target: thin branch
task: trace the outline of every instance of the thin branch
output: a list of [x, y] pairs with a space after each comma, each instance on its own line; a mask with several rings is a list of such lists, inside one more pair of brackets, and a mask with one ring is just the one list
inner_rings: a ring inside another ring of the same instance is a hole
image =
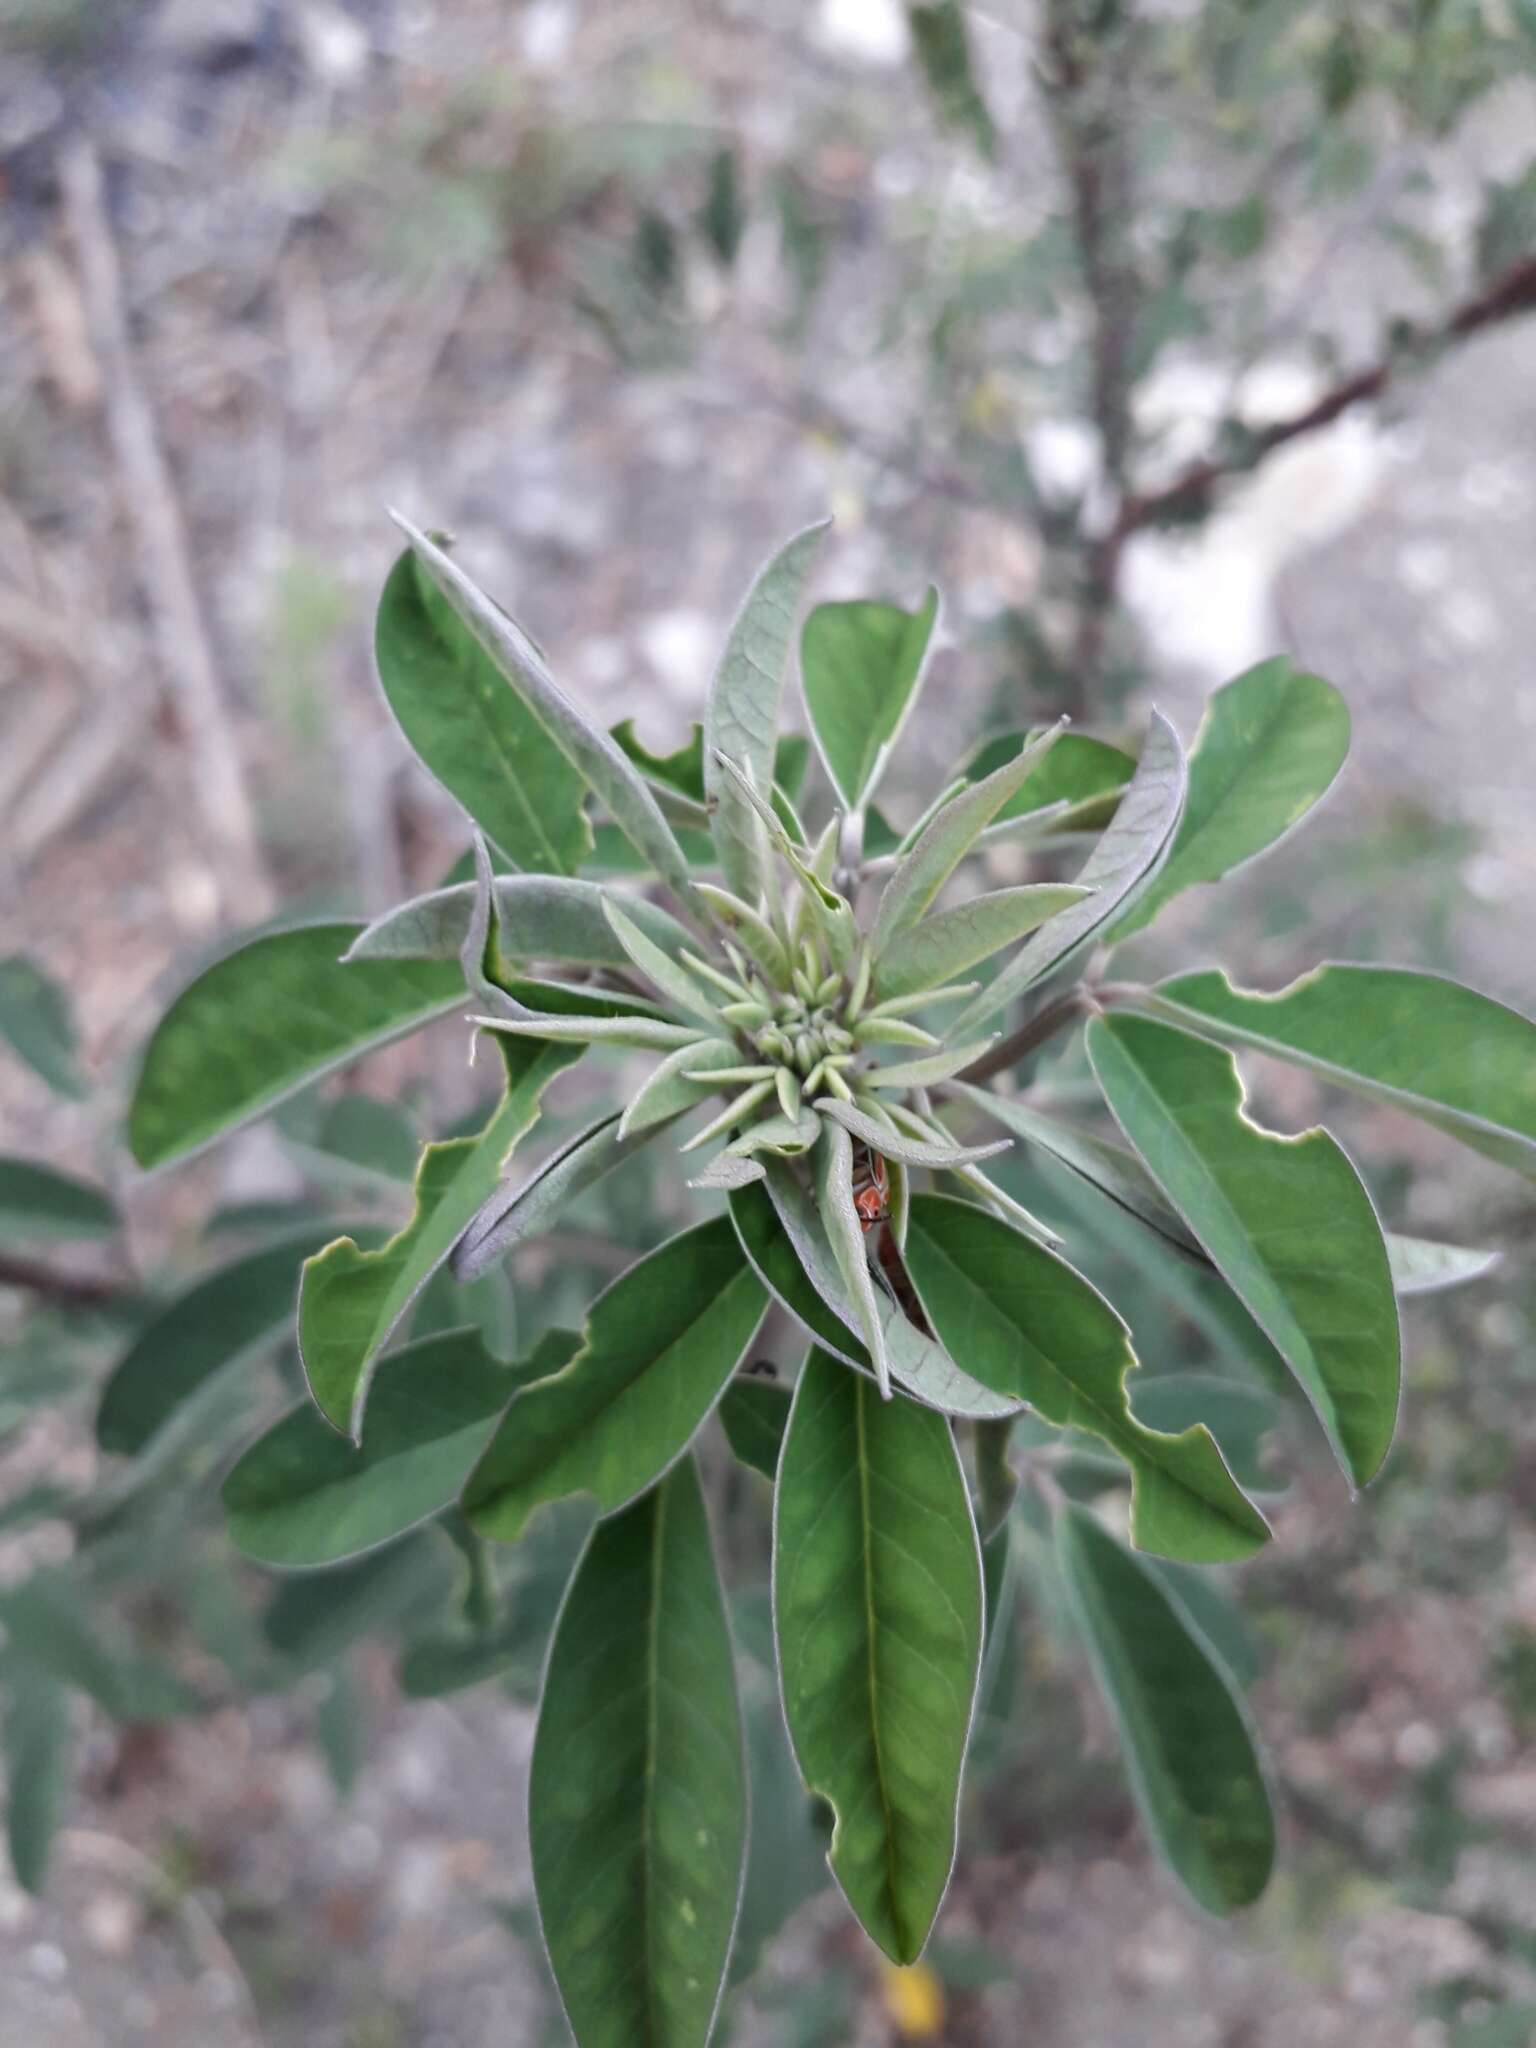
[[113, 1280], [64, 1273], [41, 1262], [0, 1251], [0, 1288], [20, 1289], [64, 1307], [87, 1308], [113, 1306], [129, 1298], [129, 1290]]
[[1078, 984], [1041, 1010], [1037, 1015], [966, 1068], [955, 1079], [978, 1085], [1008, 1068], [1041, 1047], [1080, 1018], [1091, 1013], [1095, 1006], [1086, 985]]
[[[1134, 349], [1142, 292], [1129, 230], [1136, 209], [1130, 138], [1129, 35], [1085, 26], [1079, 0], [1048, 0], [1041, 75], [1054, 143], [1069, 196], [1075, 252], [1089, 311], [1089, 413], [1099, 438], [1102, 482], [1118, 504], [1126, 497], [1133, 428], [1132, 401]], [[1102, 664], [1106, 634], [1115, 599], [1117, 556], [1095, 546], [1085, 556], [1074, 647], [1069, 667], [1070, 697], [1063, 707], [1079, 717]]]
[[1407, 329], [1393, 349], [1374, 364], [1342, 380], [1299, 413], [1247, 434], [1241, 456], [1212, 456], [1194, 462], [1168, 484], [1154, 491], [1128, 495], [1112, 528], [1100, 545], [1116, 556], [1127, 539], [1144, 528], [1203, 512], [1220, 484], [1251, 469], [1281, 445], [1330, 425], [1354, 406], [1381, 397], [1408, 365], [1495, 324], [1536, 311], [1536, 254], [1512, 266], [1436, 325]]
[[107, 424], [123, 483], [125, 507], [138, 544], [140, 572], [164, 670], [193, 759], [190, 780], [208, 850], [214, 858], [225, 908], [247, 920], [265, 915], [274, 901], [236, 742], [192, 572], [185, 522], [150, 402], [139, 379], [124, 303], [120, 257], [106, 213], [100, 160], [90, 140], [80, 137], [60, 157], [60, 180], [93, 346], [103, 374]]

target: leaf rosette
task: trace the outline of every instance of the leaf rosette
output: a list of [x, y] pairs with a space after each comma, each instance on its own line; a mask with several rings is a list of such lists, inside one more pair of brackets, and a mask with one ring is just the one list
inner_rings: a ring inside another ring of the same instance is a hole
[[[270, 931], [211, 968], [176, 1000], [149, 1045], [129, 1119], [140, 1163], [168, 1163], [363, 1054], [454, 1010], [498, 1044], [503, 1091], [487, 1122], [427, 1147], [399, 1230], [340, 1239], [304, 1260], [296, 1329], [312, 1399], [257, 1440], [226, 1484], [235, 1539], [263, 1562], [317, 1567], [408, 1544], [419, 1522], [445, 1518], [471, 1558], [487, 1538], [572, 1562], [560, 1505], [583, 1500], [600, 1516], [559, 1606], [533, 1758], [534, 1867], [554, 1969], [579, 2041], [704, 2044], [719, 2010], [748, 1835], [741, 1712], [707, 1501], [710, 1444], [774, 1486], [775, 1651], [790, 1749], [832, 1822], [827, 1863], [869, 1935], [899, 1964], [921, 1954], [949, 1881], [971, 1719], [988, 1693], [1026, 1554], [1078, 1629], [1109, 1699], [1150, 1836], [1188, 1892], [1213, 1911], [1246, 1905], [1268, 1877], [1274, 1839], [1265, 1780], [1215, 1599], [1189, 1567], [1244, 1559], [1268, 1541], [1266, 1441], [1285, 1404], [1313, 1418], [1351, 1485], [1368, 1484], [1389, 1453], [1401, 1383], [1400, 1298], [1477, 1278], [1492, 1255], [1389, 1233], [1354, 1161], [1328, 1132], [1273, 1133], [1249, 1112], [1232, 1048], [1258, 1047], [1529, 1174], [1536, 1151], [1536, 1025], [1482, 994], [1401, 970], [1330, 966], [1271, 997], [1201, 973], [1146, 987], [1097, 977], [1103, 954], [1289, 833], [1330, 789], [1348, 744], [1348, 712], [1330, 684], [1275, 659], [1216, 692], [1190, 756], [1158, 713], [1135, 750], [1056, 727], [996, 735], [970, 750], [902, 830], [875, 806], [882, 778], [919, 706], [941, 607], [860, 600], [812, 609], [799, 643], [804, 700], [825, 793], [805, 793], [806, 749], [781, 733], [800, 609], [826, 529], [794, 535], [750, 586], [690, 739], [667, 755], [593, 722], [563, 691], [535, 643], [437, 541], [401, 520], [409, 545], [386, 586], [377, 647], [385, 691], [413, 748], [470, 814], [474, 870], [370, 923]], [[549, 1331], [510, 1367], [472, 1329], [410, 1328], [443, 1279], [478, 1285], [622, 1162], [658, 1140], [676, 1148], [677, 1181], [722, 1207], [637, 1258], [592, 1302], [581, 1331]], [[1232, 1339], [1232, 1374], [1143, 1370], [1127, 1322], [1072, 1259], [1082, 1234], [1131, 1244]], [[604, 1048], [649, 1062], [595, 1118], [528, 1169], [518, 1156], [566, 1068]], [[810, 1347], [792, 1387], [750, 1376], [769, 1311], [792, 1318]], [[1068, 1119], [1040, 1068], [1079, 1029], [1093, 1108]], [[454, 1669], [490, 1670], [514, 1628], [452, 1647]], [[150, 1431], [179, 1394], [140, 1389]]]

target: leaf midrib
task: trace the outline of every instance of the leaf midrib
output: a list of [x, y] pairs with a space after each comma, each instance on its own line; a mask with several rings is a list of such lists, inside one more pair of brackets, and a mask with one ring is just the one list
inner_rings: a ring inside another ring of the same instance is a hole
[[862, 1544], [863, 1579], [871, 1734], [876, 1777], [884, 1825], [886, 1880], [889, 1892], [892, 1923], [903, 1950], [906, 1946], [905, 1931], [901, 1925], [899, 1878], [895, 1833], [895, 1817], [889, 1796], [881, 1732], [876, 1644], [877, 1630], [866, 1413], [867, 1385], [861, 1380], [855, 1381], [855, 1408]]
[[[492, 742], [492, 750], [516, 801], [545, 850], [553, 872], [568, 878], [574, 871], [551, 839], [542, 819], [532, 806], [516, 770], [511, 749], [505, 744], [491, 711], [492, 691], [481, 691], [473, 672], [465, 674], [468, 696], [475, 707], [480, 725]], [[496, 674], [497, 681], [525, 709], [543, 738], [572, 767], [548, 730], [518, 695], [494, 663], [490, 663]], [[575, 808], [580, 808], [578, 795]]]
[[[700, 1323], [715, 1312], [744, 1277], [761, 1287], [766, 1301], [768, 1292], [744, 1257], [741, 1265], [708, 1299], [684, 1329], [662, 1350], [652, 1354], [633, 1374], [607, 1391], [599, 1403], [587, 1411], [581, 1419], [581, 1435], [586, 1436], [651, 1372], [665, 1370], [665, 1364], [695, 1333]], [[475, 1504], [476, 1513], [491, 1514], [508, 1493], [521, 1493], [545, 1476], [572, 1444], [567, 1435], [548, 1447], [540, 1462], [499, 1486], [493, 1494]], [[559, 1372], [516, 1391], [506, 1413], [510, 1418], [518, 1402], [540, 1388], [571, 1379], [592, 1353], [590, 1338]], [[550, 1504], [546, 1499], [532, 1503], [525, 1512], [519, 1534], [539, 1508]], [[603, 1510], [604, 1515], [618, 1512], [625, 1502]], [[721, 1381], [721, 1395], [731, 1379], [729, 1374]]]
[[[1257, 729], [1248, 736], [1230, 772], [1214, 791], [1211, 803], [1182, 846], [1176, 841], [1170, 852], [1169, 861], [1153, 892], [1161, 892], [1176, 864], [1188, 860], [1191, 850], [1198, 847], [1232, 796], [1253, 771], [1256, 749], [1267, 747], [1279, 727], [1288, 722], [1291, 714], [1291, 687], [1303, 672], [1293, 670], [1284, 682], [1282, 698]], [[1190, 757], [1192, 787], [1194, 767], [1201, 751], [1198, 738]], [[1258, 851], [1264, 851], [1275, 842], [1271, 841]]]
[[[1321, 1422], [1337, 1448], [1343, 1451], [1342, 1427], [1335, 1397], [1327, 1384], [1313, 1342], [1291, 1312], [1250, 1229], [1184, 1129], [1170, 1105], [1122, 1039], [1110, 1036], [1135, 1083], [1160, 1113], [1182, 1157], [1191, 1164], [1211, 1194], [1222, 1220], [1235, 1230], [1268, 1284], [1268, 1292], [1278, 1299], [1278, 1314], [1273, 1301], [1260, 1308], [1228, 1280], [1262, 1330], [1301, 1378]], [[1326, 1135], [1319, 1130], [1289, 1141], [1242, 1120], [1241, 1084], [1235, 1115], [1256, 1140], [1290, 1145], [1294, 1151], [1316, 1150], [1310, 1139]], [[1209, 1234], [1189, 1226], [1219, 1272], [1223, 1270], [1208, 1243]], [[1166, 1196], [1168, 1190], [1149, 1164], [1147, 1168]]]
[[[642, 1790], [642, 1943], [648, 1959], [653, 1956], [655, 1882], [652, 1827], [656, 1783], [659, 1734], [660, 1630], [662, 1567], [669, 1489], [665, 1480], [656, 1488], [650, 1570], [650, 1609], [647, 1621], [647, 1748]], [[646, 2007], [652, 2035], [658, 2042], [662, 2037], [654, 2001], [659, 1973], [648, 1965], [646, 1977]]]

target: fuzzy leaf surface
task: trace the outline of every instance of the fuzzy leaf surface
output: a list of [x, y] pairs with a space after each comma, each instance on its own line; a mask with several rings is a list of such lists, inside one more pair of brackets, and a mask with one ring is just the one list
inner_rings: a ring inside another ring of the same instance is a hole
[[140, 1332], [105, 1382], [96, 1417], [96, 1441], [105, 1452], [131, 1456], [140, 1452], [175, 1414], [218, 1374], [251, 1359], [292, 1329], [303, 1262], [332, 1237], [333, 1222], [311, 1224], [212, 1272], [168, 1305]]
[[464, 983], [455, 962], [374, 960], [343, 964], [341, 957], [360, 933], [356, 923], [337, 922], [290, 928], [256, 938], [204, 971], [171, 1003], [149, 1040], [128, 1111], [128, 1141], [138, 1165], [149, 1169], [186, 1156], [208, 1141], [267, 1111], [305, 1085], [464, 1004]]
[[1198, 1241], [1166, 1198], [1134, 1152], [1096, 1134], [1034, 1109], [1025, 1101], [957, 1082], [953, 1090], [995, 1121], [1065, 1165], [1122, 1209], [1182, 1251], [1203, 1258]]
[[727, 641], [711, 685], [704, 725], [704, 779], [707, 796], [716, 805], [711, 828], [727, 884], [742, 899], [755, 905], [763, 889], [760, 831], [750, 806], [717, 759], [721, 753], [743, 770], [765, 802], [773, 786], [778, 722], [799, 604], [829, 522], [822, 521], [795, 535], [769, 559], [750, 587]]
[[901, 857], [881, 892], [870, 943], [876, 968], [899, 939], [922, 917], [983, 830], [1023, 785], [1033, 765], [1048, 751], [1058, 735], [1053, 730], [1032, 741], [1023, 752], [983, 780], [961, 790], [935, 813], [906, 854]]
[[593, 723], [555, 682], [541, 654], [510, 616], [486, 596], [449, 555], [405, 519], [393, 515], [430, 578], [560, 752], [598, 798], [635, 849], [686, 902], [690, 897], [687, 861], [650, 788], [609, 734]]
[[510, 1153], [537, 1120], [543, 1090], [580, 1053], [573, 1048], [532, 1044], [515, 1046], [507, 1060], [507, 1092], [480, 1134], [426, 1147], [418, 1166], [413, 1217], [385, 1246], [364, 1251], [349, 1237], [340, 1238], [305, 1263], [299, 1299], [298, 1338], [311, 1397], [329, 1423], [357, 1438], [373, 1370], [386, 1345], [433, 1274], [445, 1263], [468, 1227], [496, 1191]]
[[[1040, 758], [1015, 796], [999, 810], [993, 827], [1062, 804], [1061, 823], [1088, 825], [1107, 822], [1123, 789], [1135, 771], [1136, 759], [1119, 748], [1085, 734], [1068, 731]], [[985, 740], [964, 765], [969, 780], [980, 780], [1022, 752], [1034, 735], [1016, 730]]]
[[1214, 882], [1287, 835], [1326, 793], [1344, 763], [1350, 743], [1350, 715], [1341, 694], [1322, 678], [1298, 669], [1283, 655], [1255, 666], [1212, 693], [1189, 757], [1189, 796], [1167, 861], [1155, 881], [1113, 930], [1116, 943], [1148, 925], [1167, 901], [1193, 885]]
[[958, 1799], [980, 1665], [983, 1605], [980, 1556], [966, 1485], [945, 1418], [902, 1397], [885, 1402], [867, 1379], [815, 1349], [800, 1376], [779, 1468], [774, 1543], [775, 1620], [785, 1717], [806, 1787], [832, 1805], [835, 1821], [828, 1863], [869, 1937], [895, 1962], [909, 1964], [921, 1954], [949, 1880], [955, 1854]]
[[813, 732], [841, 803], [851, 811], [871, 795], [920, 691], [926, 659], [940, 608], [938, 590], [930, 588], [922, 605], [913, 613], [886, 602], [863, 600], [816, 605], [807, 618], [801, 635], [801, 665], [804, 694]]
[[225, 1480], [223, 1494], [230, 1536], [238, 1548], [263, 1563], [284, 1568], [328, 1566], [378, 1547], [451, 1505], [488, 1439], [495, 1420], [518, 1383], [518, 1374], [489, 1356], [476, 1332], [458, 1329], [413, 1342], [381, 1361], [372, 1387], [360, 1446], [337, 1434], [307, 1401], [293, 1409], [246, 1449]]
[[[538, 875], [496, 875], [492, 881], [499, 949], [504, 958], [522, 963], [533, 961], [624, 969], [628, 964], [626, 952], [606, 919], [605, 904], [616, 901], [647, 935], [671, 954], [689, 942], [685, 929], [665, 911], [641, 898], [621, 896], [590, 880]], [[456, 960], [469, 934], [475, 905], [476, 883], [468, 881], [441, 888], [394, 908], [363, 929], [351, 945], [348, 960], [417, 959]]]
[[37, 1161], [11, 1155], [0, 1155], [0, 1237], [11, 1240], [62, 1241], [110, 1236], [120, 1225], [117, 1209], [105, 1189]]
[[929, 1321], [945, 1345], [987, 1386], [1028, 1404], [1051, 1426], [1090, 1430], [1124, 1459], [1132, 1474], [1131, 1528], [1139, 1547], [1197, 1563], [1229, 1561], [1252, 1555], [1268, 1539], [1268, 1525], [1234, 1480], [1211, 1433], [1201, 1425], [1167, 1436], [1138, 1422], [1130, 1407], [1126, 1378], [1137, 1364], [1125, 1324], [1092, 1285], [1058, 1256], [998, 1217], [946, 1196], [922, 1195], [911, 1200], [907, 1262]]
[[591, 848], [591, 833], [582, 806], [583, 780], [535, 714], [437, 588], [420, 559], [408, 548], [396, 562], [383, 588], [376, 623], [374, 653], [388, 705], [416, 756], [517, 868], [554, 875], [573, 874]]
[[486, 1536], [514, 1542], [540, 1506], [571, 1493], [591, 1493], [605, 1515], [629, 1503], [673, 1463], [711, 1412], [756, 1335], [768, 1297], [746, 1262], [727, 1218], [721, 1217], [681, 1233], [630, 1267], [594, 1302], [585, 1326], [583, 1348], [565, 1369], [519, 1392], [464, 1491], [463, 1510], [474, 1527]]
[[0, 1037], [56, 1093], [74, 1100], [85, 1099], [88, 1087], [78, 1065], [76, 1035], [68, 998], [62, 987], [27, 956], [15, 953], [0, 961]]
[[586, 2048], [705, 2048], [713, 2027], [740, 1899], [747, 1833], [746, 1765], [729, 1630], [694, 1461], [685, 1456], [657, 1486], [595, 1528], [565, 1597], [553, 1639], [529, 1775], [529, 1831], [535, 1886], [551, 1962], [575, 2040]]
[[1400, 1393], [1400, 1326], [1387, 1250], [1370, 1197], [1347, 1153], [1320, 1127], [1293, 1139], [1262, 1130], [1244, 1115], [1244, 1090], [1231, 1054], [1209, 1041], [1141, 1016], [1095, 1018], [1086, 1037], [1094, 1072], [1119, 1125], [1217, 1269], [1288, 1363], [1352, 1480], [1362, 1486], [1381, 1468], [1394, 1432]]
[[[989, 1387], [958, 1365], [940, 1340], [913, 1324], [890, 1294], [880, 1288], [875, 1297], [891, 1376], [922, 1402], [947, 1414], [969, 1418], [998, 1417], [1018, 1412], [1021, 1398]], [[862, 1341], [858, 1310], [844, 1283], [823, 1219], [803, 1184], [780, 1162], [769, 1164], [765, 1187], [784, 1238], [819, 1300], [832, 1313], [838, 1338], [825, 1347], [873, 1370], [873, 1362]], [[760, 1191], [747, 1190], [747, 1200]]]
[[42, 1894], [54, 1842], [63, 1820], [70, 1792], [73, 1736], [68, 1688], [49, 1672], [15, 1660], [6, 1671], [0, 1697], [7, 1789], [7, 1840], [12, 1870], [19, 1887], [35, 1896]]
[[876, 1002], [955, 982], [971, 967], [1027, 935], [1058, 914], [1081, 902], [1088, 892], [1076, 885], [1039, 884], [1008, 888], [975, 896], [946, 910], [932, 913], [907, 930], [881, 954], [872, 978]]
[[1099, 1679], [1115, 1717], [1137, 1806], [1160, 1856], [1199, 1906], [1215, 1914], [1229, 1913], [1256, 1900], [1268, 1882], [1275, 1856], [1275, 1826], [1256, 1744], [1236, 1687], [1154, 1569], [1121, 1547], [1084, 1508], [1068, 1507], [1056, 1518], [1056, 1554]]
[[1178, 827], [1185, 800], [1187, 773], [1182, 747], [1171, 725], [1156, 711], [1134, 776], [1122, 794], [1113, 818], [1075, 880], [1095, 894], [1053, 919], [1048, 926], [1034, 935], [989, 985], [953, 1021], [951, 1028], [956, 1036], [970, 1032], [1008, 1006], [1018, 995], [1057, 970], [1106, 932], [1120, 911], [1129, 905], [1162, 863]]
[[1386, 1241], [1394, 1287], [1400, 1297], [1441, 1291], [1478, 1280], [1496, 1265], [1501, 1255], [1496, 1251], [1462, 1247], [1388, 1232]]
[[619, 1117], [613, 1113], [580, 1132], [515, 1187], [502, 1186], [482, 1205], [452, 1252], [452, 1273], [462, 1283], [472, 1282], [504, 1260], [513, 1248], [546, 1229], [563, 1207], [601, 1179], [655, 1134], [651, 1127], [631, 1136], [621, 1135]]
[[1448, 978], [1416, 970], [1326, 963], [1275, 994], [1240, 990], [1219, 969], [1195, 973], [1160, 983], [1151, 998], [1158, 1015], [1310, 1069], [1337, 1085], [1410, 1113], [1525, 1177], [1536, 1179], [1536, 1021]]

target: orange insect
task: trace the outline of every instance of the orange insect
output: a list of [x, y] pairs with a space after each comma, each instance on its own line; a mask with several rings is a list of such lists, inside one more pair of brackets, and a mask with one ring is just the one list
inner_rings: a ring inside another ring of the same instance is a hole
[[866, 1234], [889, 1219], [890, 1211], [889, 1179], [885, 1160], [865, 1145], [856, 1142], [853, 1150], [852, 1187], [855, 1208]]

